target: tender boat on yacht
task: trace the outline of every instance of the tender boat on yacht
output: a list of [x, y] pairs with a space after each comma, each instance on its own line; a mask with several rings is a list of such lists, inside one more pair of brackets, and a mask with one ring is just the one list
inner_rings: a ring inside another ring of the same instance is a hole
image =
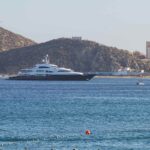
[[9, 77], [10, 80], [57, 80], [55, 81], [60, 80], [64, 81], [75, 80], [88, 80], [92, 79], [95, 75], [96, 74], [87, 73], [85, 74], [81, 72], [76, 72], [71, 69], [65, 68], [61, 68], [56, 65], [52, 64], [49, 63], [49, 58], [47, 54], [42, 64], [36, 64], [33, 68], [27, 69], [23, 69], [17, 74], [19, 75]]

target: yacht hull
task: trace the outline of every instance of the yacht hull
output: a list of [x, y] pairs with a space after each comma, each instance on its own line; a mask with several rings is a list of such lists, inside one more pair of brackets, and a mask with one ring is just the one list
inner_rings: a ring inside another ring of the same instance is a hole
[[17, 76], [9, 77], [9, 80], [42, 80], [57, 81], [87, 81], [91, 79], [96, 75], [94, 74], [84, 74], [82, 75], [51, 75], [43, 76], [39, 76], [35, 75], [37, 76], [32, 75], [31, 77], [31, 75], [25, 76]]

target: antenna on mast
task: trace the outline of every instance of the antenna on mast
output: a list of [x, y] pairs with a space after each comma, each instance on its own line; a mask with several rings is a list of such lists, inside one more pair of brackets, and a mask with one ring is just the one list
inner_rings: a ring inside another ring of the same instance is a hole
[[43, 62], [47, 64], [49, 64], [49, 55], [47, 53], [46, 55], [42, 61]]
[[46, 63], [49, 64], [49, 55], [47, 54], [45, 58], [46, 59]]

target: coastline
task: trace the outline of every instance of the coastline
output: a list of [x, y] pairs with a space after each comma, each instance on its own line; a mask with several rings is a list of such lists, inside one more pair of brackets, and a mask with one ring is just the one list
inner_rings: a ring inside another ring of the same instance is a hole
[[96, 76], [93, 78], [150, 78], [150, 76], [145, 76], [139, 77], [141, 76], [126, 76], [120, 75], [122, 76]]

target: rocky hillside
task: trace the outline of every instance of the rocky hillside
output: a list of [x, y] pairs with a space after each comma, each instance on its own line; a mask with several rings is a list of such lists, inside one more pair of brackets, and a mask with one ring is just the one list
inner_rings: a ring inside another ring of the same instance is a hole
[[138, 52], [130, 53], [129, 51], [125, 50], [120, 50], [116, 48], [112, 47], [108, 47], [91, 41], [79, 40], [75, 40], [62, 38], [39, 44], [27, 47], [15, 49], [9, 51], [1, 52], [0, 55], [0, 73], [13, 74], [17, 73], [20, 69], [24, 68], [31, 67], [36, 64], [41, 62], [41, 61], [46, 54], [49, 54], [50, 58], [50, 62], [58, 65], [59, 66], [75, 69], [73, 70], [77, 71], [90, 72], [105, 71], [116, 71], [118, 68], [123, 67], [129, 67], [137, 69], [143, 69], [149, 71], [150, 71], [150, 62], [148, 61], [144, 61], [142, 60], [146, 57]]
[[10, 49], [17, 48], [19, 48], [27, 46], [34, 45], [35, 43], [35, 42], [26, 38], [22, 36], [9, 31], [1, 27], [0, 28], [0, 52], [2, 51], [6, 51]]

